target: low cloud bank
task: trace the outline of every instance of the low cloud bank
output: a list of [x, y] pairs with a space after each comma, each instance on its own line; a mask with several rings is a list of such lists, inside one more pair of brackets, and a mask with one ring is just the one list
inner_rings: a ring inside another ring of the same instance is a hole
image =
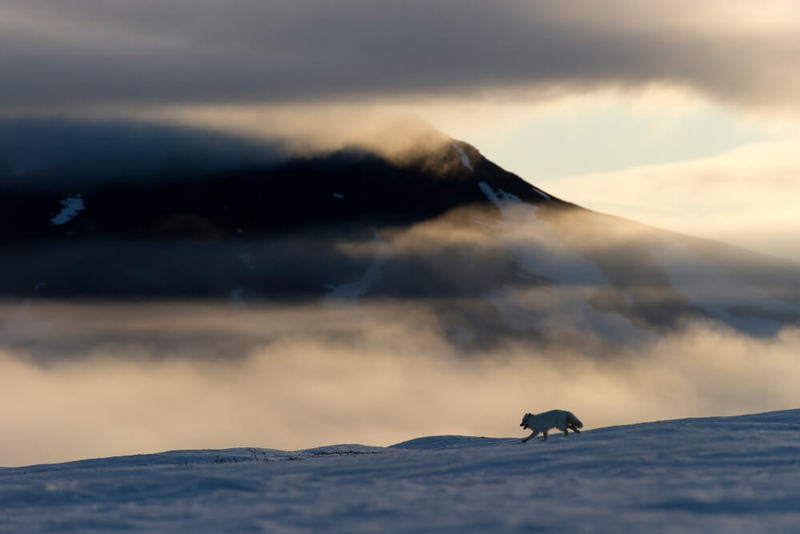
[[0, 183], [11, 181], [37, 182], [51, 184], [66, 179], [93, 182], [123, 180], [157, 180], [210, 174], [251, 165], [266, 165], [286, 158], [286, 149], [278, 139], [255, 139], [203, 129], [152, 122], [115, 119], [100, 120], [47, 117], [27, 117], [14, 119], [0, 119]]
[[420, 163], [424, 158], [426, 165], [439, 171], [442, 164], [431, 157], [452, 140], [424, 121], [405, 112], [368, 108], [321, 106], [320, 107], [253, 110], [231, 108], [189, 109], [140, 113], [134, 118], [121, 116], [87, 117], [30, 116], [13, 118], [0, 118], [0, 184], [16, 181], [51, 185], [63, 180], [86, 182], [111, 182], [123, 180], [165, 180], [187, 178], [275, 164], [292, 157], [309, 157], [349, 149], [371, 152], [397, 163]]
[[[464, 354], [444, 336], [434, 308], [420, 305], [333, 305], [253, 308], [175, 303], [126, 306], [97, 304], [63, 305], [48, 315], [31, 315], [34, 307], [5, 309], [0, 356], [0, 387], [4, 399], [0, 413], [4, 436], [0, 449], [0, 465], [6, 466], [182, 448], [253, 446], [293, 449], [343, 442], [385, 445], [422, 435], [439, 434], [517, 436], [519, 415], [558, 407], [573, 410], [589, 428], [666, 418], [730, 414], [796, 407], [800, 402], [796, 387], [800, 374], [796, 359], [800, 348], [800, 330], [787, 328], [774, 338], [762, 341], [710, 324], [698, 324], [687, 330], [646, 344], [607, 352], [565, 345], [545, 349], [529, 343], [513, 343]], [[12, 328], [18, 337], [27, 329], [28, 339], [45, 336], [56, 339], [85, 334], [104, 340], [83, 352], [40, 359], [25, 346], [9, 344]], [[197, 342], [198, 333], [211, 331], [253, 341], [234, 346], [203, 337], [202, 350]], [[132, 330], [144, 335], [131, 342]]]

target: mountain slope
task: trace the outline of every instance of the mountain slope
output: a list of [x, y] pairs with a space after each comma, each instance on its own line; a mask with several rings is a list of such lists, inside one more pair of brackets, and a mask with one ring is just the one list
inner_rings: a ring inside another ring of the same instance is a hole
[[[140, 176], [127, 169], [125, 176], [84, 175], [67, 165], [26, 174], [15, 167], [0, 178], [0, 251], [6, 259], [0, 266], [0, 295], [29, 298], [213, 298], [244, 302], [349, 301], [361, 299], [426, 301], [437, 309], [453, 342], [472, 347], [509, 340], [560, 342], [592, 336], [611, 343], [648, 338], [698, 322], [715, 322], [756, 336], [773, 336], [786, 326], [800, 324], [800, 265], [663, 231], [587, 210], [557, 199], [487, 160], [472, 146], [436, 134], [421, 146], [386, 155], [358, 149], [301, 157], [276, 157], [258, 164], [198, 167], [143, 165]], [[203, 152], [226, 144], [216, 139], [201, 145]]]
[[249, 238], [269, 237], [324, 225], [348, 224], [381, 226], [410, 224], [438, 216], [458, 207], [488, 203], [478, 184], [488, 182], [528, 202], [559, 202], [516, 176], [503, 170], [484, 158], [470, 145], [452, 141], [436, 143], [393, 161], [379, 155], [355, 149], [306, 157], [288, 157], [270, 164], [203, 173], [148, 174], [120, 180], [74, 176], [20, 179], [0, 176], [0, 243], [57, 239], [69, 236], [74, 239], [145, 239], [154, 240]]
[[621, 528], [651, 532], [792, 532], [799, 521], [800, 475], [796, 459], [800, 450], [800, 410], [740, 416], [676, 420], [588, 430], [565, 438], [555, 433], [547, 442], [520, 443], [518, 438], [503, 439], [445, 436], [417, 439], [386, 448], [342, 445], [290, 452], [262, 449], [184, 451], [26, 467], [0, 469], [0, 532], [51, 532], [128, 529], [167, 532], [199, 532], [261, 530], [273, 532], [372, 532], [449, 531], [470, 532], [505, 531], [610, 532]]

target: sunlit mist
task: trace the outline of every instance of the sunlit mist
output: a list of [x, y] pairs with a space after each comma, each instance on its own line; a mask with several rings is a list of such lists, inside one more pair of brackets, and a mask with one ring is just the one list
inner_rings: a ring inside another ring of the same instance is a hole
[[520, 437], [519, 415], [558, 408], [572, 411], [590, 428], [649, 420], [797, 408], [800, 403], [800, 207], [800, 10], [796, 1], [772, 0], [750, 5], [720, 0], [527, 2], [522, 0], [413, 2], [290, 0], [222, 0], [151, 2], [4, 0], [0, 6], [0, 199], [5, 199], [0, 248], [0, 467], [177, 449], [247, 446], [298, 449], [343, 442], [382, 446], [433, 433]]
[[[61, 342], [46, 349], [32, 344], [3, 348], [0, 357], [3, 433], [0, 460], [4, 466], [173, 449], [246, 446], [294, 449], [341, 442], [386, 445], [421, 435], [446, 434], [517, 436], [519, 415], [559, 407], [575, 411], [589, 428], [647, 420], [705, 414], [727, 414], [783, 408], [797, 404], [800, 375], [794, 360], [800, 345], [800, 331], [787, 329], [774, 339], [759, 341], [717, 326], [701, 324], [633, 351], [622, 349], [609, 353], [514, 344], [466, 355], [444, 339], [430, 307], [393, 305], [296, 307], [241, 310], [224, 305], [89, 305], [44, 305], [41, 313], [32, 306], [26, 318]], [[83, 335], [94, 341], [77, 349], [68, 342]], [[198, 346], [197, 336], [210, 330], [215, 336]], [[252, 339], [249, 345], [230, 344], [230, 337]]]

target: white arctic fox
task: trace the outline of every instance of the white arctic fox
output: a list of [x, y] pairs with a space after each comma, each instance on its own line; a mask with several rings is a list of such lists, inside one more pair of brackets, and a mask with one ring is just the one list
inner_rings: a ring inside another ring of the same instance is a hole
[[563, 431], [566, 437], [568, 434], [568, 428], [579, 434], [583, 424], [575, 415], [568, 411], [564, 410], [553, 410], [537, 414], [527, 413], [523, 416], [520, 426], [526, 429], [531, 429], [532, 433], [521, 441], [525, 443], [541, 432], [543, 433], [543, 440], [547, 440], [549, 428], [557, 428]]

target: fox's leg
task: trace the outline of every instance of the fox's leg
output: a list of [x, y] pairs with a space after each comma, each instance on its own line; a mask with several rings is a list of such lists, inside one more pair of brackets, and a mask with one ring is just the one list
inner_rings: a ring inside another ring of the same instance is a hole
[[538, 431], [534, 431], [527, 437], [522, 439], [521, 441], [524, 443], [528, 441], [534, 437], [538, 434]]
[[546, 431], [543, 431], [543, 440], [541, 441], [546, 441], [548, 437], [548, 430], [544, 430]]
[[567, 437], [568, 435], [568, 429], [566, 426], [564, 429], [564, 436]]

